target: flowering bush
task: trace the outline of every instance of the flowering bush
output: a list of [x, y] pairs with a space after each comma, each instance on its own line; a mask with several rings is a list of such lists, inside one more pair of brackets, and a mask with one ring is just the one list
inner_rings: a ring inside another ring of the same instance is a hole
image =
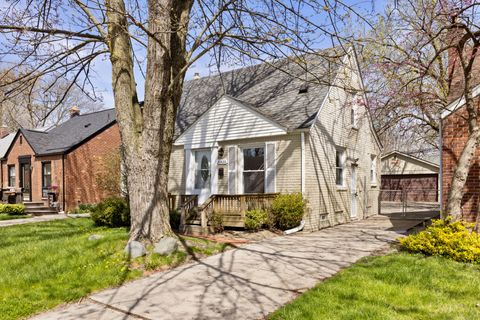
[[416, 253], [422, 253], [428, 255], [432, 255], [443, 256], [461, 262], [476, 263], [480, 263], [480, 235], [472, 230], [474, 225], [462, 222], [452, 222], [450, 218], [443, 220], [433, 220], [432, 225], [417, 234], [399, 239], [402, 249]]

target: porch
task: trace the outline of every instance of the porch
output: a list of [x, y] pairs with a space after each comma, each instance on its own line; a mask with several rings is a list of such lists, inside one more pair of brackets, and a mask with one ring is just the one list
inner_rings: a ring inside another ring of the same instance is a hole
[[180, 232], [198, 232], [203, 234], [213, 232], [213, 218], [220, 215], [223, 227], [229, 227], [244, 228], [246, 212], [255, 209], [262, 209], [267, 210], [271, 207], [273, 200], [279, 193], [251, 193], [249, 194], [216, 194], [212, 195], [204, 202], [200, 206], [198, 203], [198, 195], [169, 195], [169, 202], [170, 210], [180, 210]]

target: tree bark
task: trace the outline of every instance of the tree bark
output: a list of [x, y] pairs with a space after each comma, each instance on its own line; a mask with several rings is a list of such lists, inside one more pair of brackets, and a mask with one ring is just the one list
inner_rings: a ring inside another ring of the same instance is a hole
[[145, 82], [145, 100], [142, 109], [137, 99], [133, 69], [133, 58], [123, 0], [109, 0], [108, 5], [112, 9], [106, 12], [109, 20], [109, 41], [111, 53], [113, 87], [118, 121], [124, 149], [124, 162], [126, 166], [131, 222], [130, 240], [137, 240], [155, 242], [165, 235], [174, 236], [169, 221], [168, 192], [168, 179], [170, 156], [172, 147], [176, 114], [182, 93], [184, 74], [178, 74], [186, 65], [186, 41], [190, 11], [194, 1], [154, 0], [148, 1], [149, 18], [148, 23], [150, 35], [147, 50], [147, 78]]

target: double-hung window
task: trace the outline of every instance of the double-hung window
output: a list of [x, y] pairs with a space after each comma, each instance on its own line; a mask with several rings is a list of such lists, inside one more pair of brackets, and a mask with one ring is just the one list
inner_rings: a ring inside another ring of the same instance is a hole
[[15, 165], [8, 165], [8, 186], [11, 187], [15, 187], [16, 177]]
[[247, 148], [243, 149], [243, 166], [244, 168], [243, 173], [244, 189], [244, 193], [265, 193], [265, 151], [263, 147], [257, 148]]
[[344, 187], [345, 185], [345, 150], [343, 149], [336, 149], [335, 169], [336, 175], [336, 185], [340, 187]]
[[43, 199], [48, 197], [48, 193], [50, 189], [52, 184], [51, 167], [51, 162], [50, 161], [46, 162], [42, 162], [42, 195]]
[[371, 186], [372, 185], [376, 185], [377, 183], [377, 177], [376, 173], [377, 169], [376, 170], [377, 165], [376, 160], [377, 160], [376, 155], [372, 155], [371, 158], [370, 175]]

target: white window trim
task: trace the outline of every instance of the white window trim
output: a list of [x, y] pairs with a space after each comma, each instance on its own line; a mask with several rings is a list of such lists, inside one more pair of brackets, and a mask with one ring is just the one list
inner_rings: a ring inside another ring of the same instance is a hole
[[[335, 150], [334, 168], [336, 169], [334, 170], [335, 176], [335, 184], [338, 190], [339, 189], [347, 189], [346, 182], [346, 149], [342, 147], [336, 147]], [[342, 183], [341, 185], [337, 184], [337, 168], [341, 168], [342, 170]], [[342, 152], [341, 161], [341, 167], [337, 167], [336, 162], [336, 157], [338, 152]]]
[[[264, 193], [276, 193], [277, 188], [276, 187], [276, 166], [277, 162], [276, 153], [276, 149], [277, 147], [276, 142], [272, 141], [274, 142], [266, 142], [264, 146]], [[269, 144], [273, 145], [274, 150], [273, 155], [273, 167], [271, 168], [268, 167], [268, 160], [270, 156], [270, 155], [266, 154], [268, 153], [268, 146]], [[269, 191], [268, 188], [268, 173], [269, 171], [273, 172], [273, 190]]]
[[[370, 182], [371, 186], [377, 186], [378, 182], [377, 169], [377, 155], [373, 154], [372, 154], [370, 158], [371, 159], [370, 170]], [[373, 176], [373, 180], [372, 178]]]

